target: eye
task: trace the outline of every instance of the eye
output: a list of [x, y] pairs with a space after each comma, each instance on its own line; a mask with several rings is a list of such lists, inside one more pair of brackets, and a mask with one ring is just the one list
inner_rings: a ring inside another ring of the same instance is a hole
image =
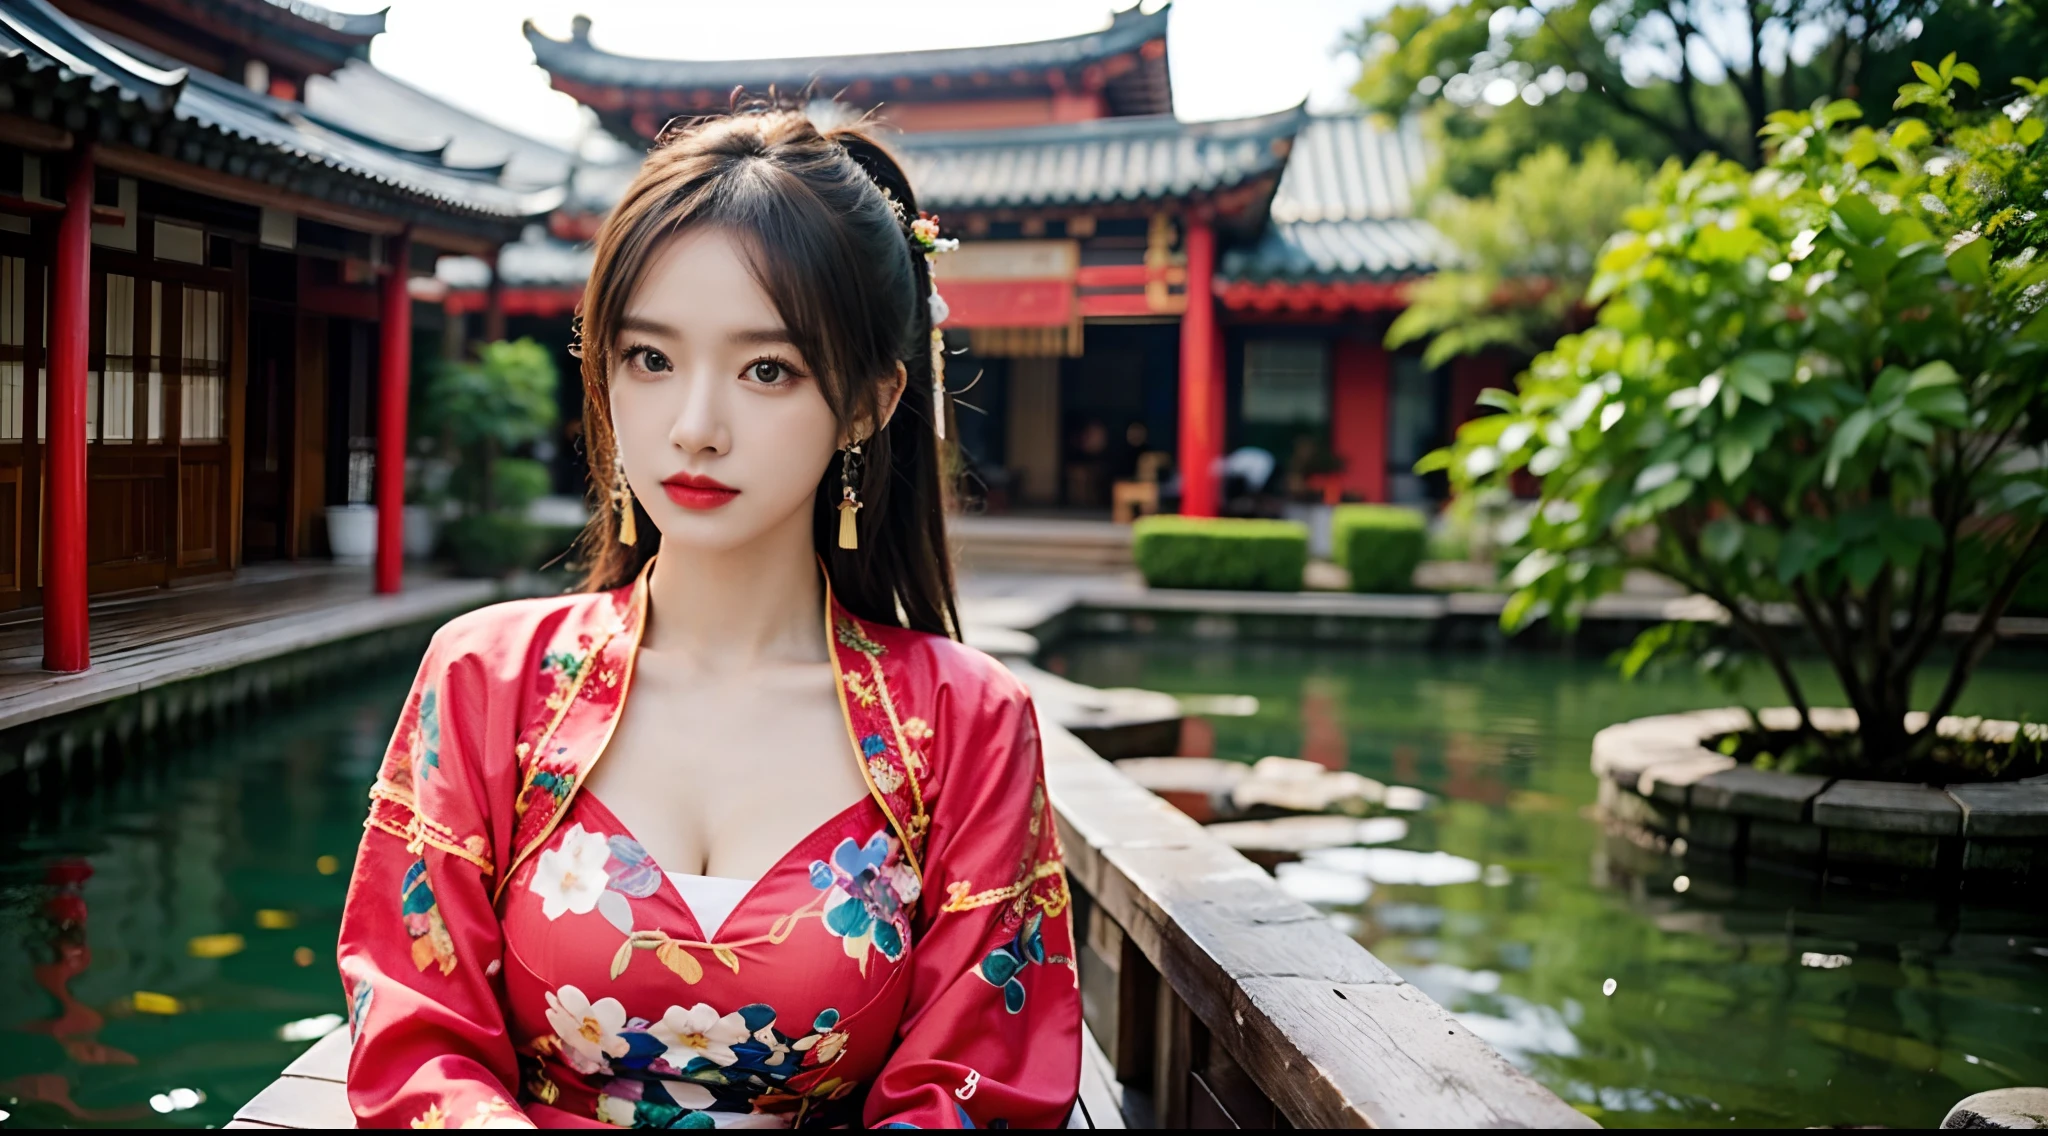
[[661, 373], [673, 370], [672, 362], [659, 351], [644, 345], [636, 345], [627, 349], [623, 355], [628, 364], [648, 373]]
[[748, 365], [745, 374], [751, 381], [769, 386], [785, 384], [793, 375], [793, 371], [787, 365], [772, 359], [762, 359]]

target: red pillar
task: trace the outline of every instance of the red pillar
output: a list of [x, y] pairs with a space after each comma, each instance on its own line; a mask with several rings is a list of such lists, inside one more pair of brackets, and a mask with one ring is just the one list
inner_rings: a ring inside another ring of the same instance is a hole
[[1390, 359], [1383, 346], [1347, 335], [1334, 341], [1332, 356], [1332, 449], [1345, 462], [1340, 483], [1345, 490], [1369, 502], [1387, 501], [1386, 481], [1389, 434], [1388, 396]]
[[1223, 436], [1221, 357], [1212, 291], [1215, 260], [1215, 236], [1208, 217], [1191, 214], [1185, 221], [1184, 242], [1186, 254], [1186, 310], [1181, 323], [1180, 356], [1179, 463], [1182, 479], [1181, 515], [1211, 517], [1218, 514], [1219, 484], [1213, 471], [1215, 460], [1222, 456]]
[[400, 591], [403, 566], [403, 515], [410, 348], [410, 298], [408, 290], [409, 234], [386, 238], [389, 272], [381, 279], [380, 356], [375, 493], [378, 512], [375, 563], [375, 590], [382, 595]]
[[87, 606], [87, 449], [85, 433], [90, 312], [91, 209], [94, 192], [94, 154], [89, 144], [74, 153], [65, 189], [65, 206], [58, 227], [50, 298], [47, 427], [44, 477], [46, 508], [42, 537], [45, 670], [77, 673], [89, 667], [89, 628]]

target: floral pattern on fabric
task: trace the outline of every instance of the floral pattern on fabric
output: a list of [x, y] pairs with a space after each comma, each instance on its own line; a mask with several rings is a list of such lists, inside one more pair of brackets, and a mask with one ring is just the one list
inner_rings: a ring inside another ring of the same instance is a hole
[[984, 981], [1001, 990], [1006, 1011], [1014, 1015], [1024, 1009], [1027, 991], [1019, 977], [1026, 967], [1045, 963], [1048, 958], [1041, 931], [1043, 915], [1034, 913], [1008, 944], [996, 947], [984, 957], [977, 970]]
[[919, 879], [902, 861], [900, 844], [885, 832], [876, 831], [863, 846], [848, 838], [842, 839], [829, 860], [813, 860], [809, 872], [812, 886], [826, 893], [824, 923], [830, 933], [840, 938], [846, 955], [857, 960], [864, 974], [870, 948], [877, 949], [891, 962], [901, 958], [910, 941], [909, 914], [921, 891]]
[[579, 823], [567, 831], [556, 847], [541, 851], [528, 888], [542, 900], [543, 915], [552, 922], [564, 914], [586, 914], [594, 909], [623, 934], [634, 933], [634, 917], [629, 899], [645, 899], [658, 891], [662, 876], [644, 848], [629, 836], [590, 832]]
[[830, 1008], [815, 1016], [807, 1032], [795, 1036], [778, 1029], [778, 1015], [770, 1005], [755, 1003], [724, 1013], [705, 1003], [669, 1006], [657, 1021], [631, 1016], [617, 1000], [609, 997], [592, 1002], [574, 985], [547, 994], [550, 1035], [537, 1039], [532, 1048], [541, 1053], [556, 1052], [578, 1072], [594, 1076], [596, 1119], [618, 1127], [709, 1128], [748, 1114], [767, 1113], [796, 1124], [819, 1118], [809, 1115], [816, 1103], [849, 1096], [854, 1085], [821, 1075], [844, 1051], [844, 1035], [835, 1032], [840, 1013]]
[[401, 913], [406, 932], [413, 939], [411, 953], [416, 967], [422, 971], [435, 964], [443, 976], [451, 973], [457, 964], [454, 945], [438, 906], [427, 876], [427, 866], [424, 858], [416, 860], [405, 874], [401, 884]]
[[421, 782], [428, 781], [432, 771], [440, 767], [441, 732], [438, 705], [437, 688], [430, 687], [422, 694], [418, 714], [418, 733], [420, 753], [419, 769]]

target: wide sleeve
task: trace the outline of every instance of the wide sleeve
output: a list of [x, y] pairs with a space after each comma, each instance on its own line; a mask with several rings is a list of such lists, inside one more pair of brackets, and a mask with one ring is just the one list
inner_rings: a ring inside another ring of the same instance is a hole
[[517, 1063], [497, 991], [503, 937], [493, 902], [492, 792], [511, 787], [494, 785], [480, 753], [490, 689], [482, 662], [449, 646], [445, 629], [430, 648], [407, 700], [375, 785], [341, 923], [338, 959], [350, 1011], [352, 1043], [346, 1091], [362, 1127], [532, 1126], [516, 1105]]
[[926, 858], [923, 937], [912, 945], [906, 1007], [891, 1056], [872, 1087], [863, 1113], [867, 1127], [1064, 1127], [1077, 1094], [1080, 1069], [1081, 1008], [1066, 885], [1045, 787], [1038, 728], [1029, 698], [1004, 671], [991, 706], [979, 712], [944, 714], [938, 724], [943, 746], [948, 725], [959, 731], [943, 756], [950, 771], [934, 805]]

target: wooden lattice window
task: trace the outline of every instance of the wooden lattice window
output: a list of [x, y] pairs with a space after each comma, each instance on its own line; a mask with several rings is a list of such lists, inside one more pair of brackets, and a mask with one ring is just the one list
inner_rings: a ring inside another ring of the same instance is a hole
[[181, 393], [181, 438], [187, 442], [213, 442], [225, 439], [225, 370], [223, 294], [220, 290], [185, 286], [183, 290], [183, 359]]
[[26, 260], [15, 256], [0, 256], [0, 443], [23, 442], [27, 349], [27, 309]]

